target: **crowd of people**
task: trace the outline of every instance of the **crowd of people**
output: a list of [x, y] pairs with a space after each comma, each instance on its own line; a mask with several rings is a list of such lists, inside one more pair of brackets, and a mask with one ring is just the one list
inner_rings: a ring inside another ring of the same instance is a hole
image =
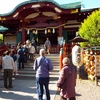
[[[43, 100], [44, 87], [45, 87], [46, 95], [46, 100], [50, 100], [49, 83], [49, 79], [50, 79], [49, 75], [49, 71], [53, 70], [54, 66], [52, 64], [51, 60], [45, 56], [47, 52], [49, 55], [50, 53], [50, 48], [51, 44], [49, 40], [49, 38], [46, 39], [44, 46], [45, 48], [40, 49], [39, 54], [41, 55], [38, 58], [34, 59], [34, 55], [37, 51], [35, 45], [37, 45], [33, 43], [33, 38], [31, 43], [28, 39], [24, 44], [23, 46], [21, 42], [20, 41], [16, 47], [16, 49], [10, 49], [5, 52], [4, 53], [2, 57], [0, 57], [0, 79], [2, 79], [1, 74], [3, 68], [4, 72], [4, 87], [7, 88], [11, 88], [13, 87], [12, 83], [12, 79], [13, 75], [19, 75], [18, 72], [18, 70], [24, 69], [24, 63], [26, 63], [28, 59], [33, 61], [33, 68], [36, 72], [36, 81], [37, 99], [39, 100]], [[75, 90], [76, 80], [76, 72], [73, 66], [71, 66], [70, 61], [71, 60], [67, 57], [65, 57], [62, 62], [63, 64], [63, 66], [60, 72], [60, 75], [56, 85], [61, 97], [61, 100], [76, 100], [75, 96], [76, 96]], [[6, 82], [10, 81], [9, 82], [9, 83]]]
[[[34, 55], [36, 52], [36, 50], [32, 43], [28, 40], [23, 44], [23, 46], [21, 42], [18, 43], [16, 47], [12, 49], [10, 48], [4, 52], [2, 56], [0, 56], [0, 80], [4, 79], [4, 87], [7, 88], [11, 88], [13, 87], [12, 84], [13, 75], [19, 75], [18, 70], [24, 69], [24, 63], [27, 63], [27, 60], [34, 61]], [[7, 84], [7, 80], [9, 80], [9, 85]], [[3, 78], [1, 74], [2, 73], [3, 70]]]

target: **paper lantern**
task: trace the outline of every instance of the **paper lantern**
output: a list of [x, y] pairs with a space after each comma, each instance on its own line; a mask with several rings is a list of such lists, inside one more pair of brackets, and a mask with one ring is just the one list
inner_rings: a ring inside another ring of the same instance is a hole
[[53, 33], [55, 33], [55, 28], [53, 28]]
[[82, 65], [83, 63], [83, 50], [79, 45], [75, 45], [72, 49], [72, 61], [74, 65], [78, 67]]
[[47, 29], [45, 29], [45, 34], [47, 34]]

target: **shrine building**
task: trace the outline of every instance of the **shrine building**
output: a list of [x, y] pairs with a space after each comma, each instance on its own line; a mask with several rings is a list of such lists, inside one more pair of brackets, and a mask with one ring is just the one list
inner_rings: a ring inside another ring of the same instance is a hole
[[1, 25], [8, 28], [9, 29], [1, 33], [3, 34], [4, 40], [3, 40], [5, 44], [7, 42], [8, 44], [15, 45], [19, 42], [25, 43], [24, 42], [29, 39], [31, 42], [33, 36], [34, 37], [37, 39], [38, 43], [38, 45], [44, 44], [45, 41], [47, 37], [50, 39], [52, 47], [57, 47], [64, 39], [68, 45], [69, 43], [70, 45], [69, 40], [73, 39], [76, 35], [76, 33], [84, 19], [89, 15], [96, 9], [98, 9], [99, 8], [89, 9], [81, 9], [82, 5], [82, 2], [76, 2], [65, 4], [59, 4], [53, 0], [30, 0], [21, 3], [14, 8], [11, 12], [4, 14], [0, 14], [0, 25]]

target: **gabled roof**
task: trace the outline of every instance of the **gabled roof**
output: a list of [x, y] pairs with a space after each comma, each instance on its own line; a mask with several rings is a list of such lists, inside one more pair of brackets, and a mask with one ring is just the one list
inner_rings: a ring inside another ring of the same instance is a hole
[[43, 2], [52, 3], [62, 9], [70, 9], [81, 8], [81, 2], [76, 2], [72, 3], [64, 4], [61, 5], [56, 2], [53, 0], [28, 0], [30, 1], [26, 1], [19, 4], [10, 12], [5, 14], [0, 14], [0, 16], [6, 16], [12, 14], [14, 11], [15, 13], [15, 10], [22, 6], [26, 5], [25, 4], [38, 3], [39, 1], [39, 3]]

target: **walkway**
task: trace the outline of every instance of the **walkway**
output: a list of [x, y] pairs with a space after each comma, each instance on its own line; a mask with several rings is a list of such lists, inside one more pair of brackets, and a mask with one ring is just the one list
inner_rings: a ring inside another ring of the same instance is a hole
[[[36, 90], [35, 80], [27, 80], [29, 79], [25, 80], [27, 79], [23, 80], [16, 79], [14, 80], [13, 81], [13, 88], [11, 89], [5, 90], [3, 87], [3, 81], [4, 80], [0, 81], [0, 100], [37, 100], [36, 97], [37, 99], [36, 93], [37, 95]], [[76, 89], [76, 100], [100, 100], [100, 84], [99, 82], [99, 86], [97, 86], [96, 87], [95, 82], [87, 80], [77, 80]], [[50, 81], [50, 86], [49, 84], [50, 88], [51, 100], [60, 100], [59, 97], [60, 96], [56, 94], [56, 80], [52, 80], [54, 81]]]

